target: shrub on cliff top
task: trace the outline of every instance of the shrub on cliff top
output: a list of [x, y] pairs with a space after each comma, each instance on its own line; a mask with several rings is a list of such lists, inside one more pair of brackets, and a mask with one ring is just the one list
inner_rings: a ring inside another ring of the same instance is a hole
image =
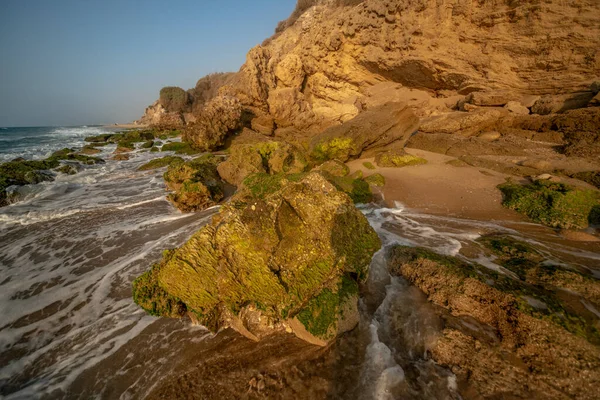
[[165, 87], [160, 90], [160, 96], [159, 100], [161, 105], [169, 112], [183, 112], [189, 104], [189, 94], [183, 89], [179, 87]]

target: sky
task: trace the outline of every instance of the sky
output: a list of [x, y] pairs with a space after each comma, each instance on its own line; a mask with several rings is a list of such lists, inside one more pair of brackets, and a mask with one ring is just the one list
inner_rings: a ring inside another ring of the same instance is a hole
[[25, 126], [68, 126], [130, 122], [141, 117], [145, 108], [157, 99], [160, 88], [166, 86], [194, 87], [197, 80], [208, 73], [237, 71], [244, 62], [246, 52], [274, 33], [277, 22], [289, 17], [297, 0], [0, 0], [0, 127]]

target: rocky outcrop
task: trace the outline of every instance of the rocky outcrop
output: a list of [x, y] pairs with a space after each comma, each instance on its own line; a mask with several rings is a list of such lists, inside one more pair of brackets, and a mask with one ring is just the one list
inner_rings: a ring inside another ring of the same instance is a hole
[[393, 143], [401, 147], [419, 127], [419, 120], [408, 106], [403, 103], [389, 103], [366, 111], [355, 118], [341, 125], [332, 127], [313, 137], [310, 143], [310, 153], [312, 158], [321, 162], [334, 159], [345, 161], [357, 158], [366, 152], [379, 150]]
[[158, 99], [155, 103], [146, 108], [144, 115], [141, 119], [135, 122], [136, 124], [146, 126], [151, 126], [160, 128], [171, 129], [179, 128], [185, 126], [186, 122], [185, 117], [181, 112], [168, 112]]
[[235, 139], [230, 149], [229, 156], [225, 162], [221, 163], [218, 167], [219, 174], [224, 180], [233, 185], [239, 186], [247, 175], [257, 173], [265, 173], [273, 175], [283, 173], [297, 173], [304, 172], [308, 166], [306, 158], [301, 150], [290, 144], [281, 141], [269, 139], [261, 135], [246, 129], [239, 137]]
[[178, 209], [184, 212], [199, 211], [215, 205], [224, 197], [224, 190], [223, 183], [217, 171], [217, 162], [213, 155], [206, 155], [186, 162], [177, 161], [178, 157], [174, 157], [168, 160], [162, 159], [164, 162], [168, 162], [168, 170], [165, 172], [164, 177], [167, 188], [174, 192], [167, 196], [168, 200], [172, 202]]
[[[370, 88], [382, 81], [392, 82], [410, 88], [446, 94], [479, 92], [496, 93], [487, 97], [476, 95], [473, 104], [505, 106], [508, 98], [498, 92], [522, 94], [557, 94], [566, 89], [573, 92], [587, 90], [589, 85], [600, 72], [600, 61], [594, 57], [599, 44], [598, 3], [566, 4], [557, 0], [541, 3], [533, 0], [519, 3], [485, 1], [470, 3], [389, 0], [357, 2], [344, 7], [335, 1], [300, 2], [293, 18], [281, 26], [288, 26], [262, 45], [251, 50], [239, 74], [242, 84], [236, 87], [244, 103], [268, 112], [294, 99], [296, 106], [281, 121], [303, 129], [311, 122], [319, 126], [344, 122], [362, 112]], [[285, 96], [278, 95], [283, 89]]]
[[210, 151], [215, 150], [222, 146], [227, 136], [241, 128], [242, 110], [242, 106], [237, 98], [226, 96], [218, 96], [206, 103], [196, 121], [190, 125], [186, 127], [183, 133], [183, 139], [191, 144], [197, 149], [204, 151]]
[[358, 321], [357, 306], [358, 283], [366, 278], [371, 258], [380, 245], [379, 239], [364, 216], [355, 208], [348, 196], [338, 191], [318, 173], [310, 173], [295, 183], [281, 177], [270, 186], [260, 181], [261, 197], [246, 195], [223, 207], [212, 223], [200, 230], [183, 247], [166, 253], [162, 262], [134, 282], [134, 300], [151, 313], [167, 316], [183, 316], [185, 311], [195, 320], [213, 330], [230, 327], [255, 340], [277, 329], [291, 329], [301, 338], [323, 345], [340, 333], [354, 327]]
[[[313, 0], [300, 2], [290, 19], [280, 24], [275, 35], [249, 51], [245, 63], [238, 73], [206, 77], [203, 84], [190, 91], [197, 93], [200, 86], [210, 86], [208, 97], [215, 96], [217, 91], [237, 98], [256, 120], [252, 126], [261, 133], [289, 129], [317, 133], [328, 127], [346, 122], [368, 109], [383, 104], [383, 99], [406, 102], [422, 117], [441, 114], [457, 107], [458, 102], [474, 107], [497, 107], [524, 114], [524, 108], [508, 103], [517, 102], [536, 113], [563, 112], [571, 108], [587, 105], [597, 91], [590, 91], [590, 85], [600, 74], [600, 62], [595, 55], [600, 44], [599, 3], [565, 3], [558, 0], [545, 1], [499, 2], [488, 0], [471, 3], [451, 0], [431, 1], [387, 0], [355, 1]], [[201, 104], [209, 98], [195, 94]], [[202, 114], [200, 108], [194, 107], [196, 115]], [[544, 96], [536, 100], [532, 95]]]
[[392, 273], [400, 275], [422, 291], [435, 306], [443, 328], [440, 336], [432, 343], [429, 353], [437, 363], [453, 371], [464, 398], [499, 398], [592, 399], [596, 397], [594, 388], [600, 381], [600, 356], [598, 331], [590, 321], [595, 320], [588, 309], [579, 306], [580, 300], [597, 304], [600, 287], [596, 279], [562, 266], [545, 267], [543, 256], [528, 245], [509, 238], [492, 236], [482, 238], [482, 245], [498, 257], [497, 261], [509, 270], [508, 274], [500, 274], [479, 265], [465, 262], [457, 258], [441, 256], [424, 249], [397, 246], [392, 251], [390, 266]]

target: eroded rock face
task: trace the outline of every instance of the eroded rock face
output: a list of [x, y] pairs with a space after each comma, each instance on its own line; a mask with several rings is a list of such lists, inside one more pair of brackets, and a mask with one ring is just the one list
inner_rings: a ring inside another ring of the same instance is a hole
[[[270, 92], [286, 88], [299, 90], [303, 95], [305, 107], [313, 113], [313, 121], [320, 124], [344, 122], [362, 111], [361, 101], [369, 88], [383, 80], [412, 88], [433, 91], [452, 91], [466, 94], [477, 91], [472, 104], [504, 106], [509, 101], [519, 99], [507, 97], [504, 93], [555, 94], [566, 88], [572, 92], [586, 90], [600, 71], [600, 63], [594, 56], [600, 43], [599, 5], [595, 3], [565, 5], [557, 0], [541, 3], [533, 0], [519, 3], [484, 1], [473, 3], [445, 0], [436, 2], [398, 0], [364, 1], [344, 7], [337, 2], [315, 2], [316, 6], [295, 14], [287, 28], [250, 52], [246, 64], [241, 68], [239, 90], [252, 105], [266, 109], [277, 105]], [[286, 116], [286, 121], [295, 124], [294, 116]]]
[[205, 105], [194, 123], [188, 126], [183, 133], [183, 139], [192, 144], [193, 147], [203, 151], [212, 151], [222, 146], [228, 135], [241, 128], [242, 106], [237, 98], [226, 96], [217, 96]]
[[[526, 245], [504, 237], [483, 237], [483, 244], [499, 257], [498, 262], [523, 280], [510, 278], [475, 264], [470, 264], [456, 258], [441, 256], [424, 249], [397, 246], [392, 252], [390, 267], [392, 272], [402, 276], [426, 294], [429, 301], [436, 306], [444, 325], [441, 336], [431, 345], [430, 352], [435, 362], [454, 371], [463, 395], [474, 398], [499, 398], [592, 399], [596, 397], [595, 388], [600, 382], [600, 352], [598, 330], [592, 323], [587, 310], [577, 307], [579, 295], [596, 305], [600, 287], [595, 279], [562, 267], [553, 269], [543, 265], [544, 257]], [[562, 287], [570, 289], [569, 294], [561, 295], [556, 289]]]
[[311, 157], [318, 161], [323, 161], [336, 159], [344, 162], [358, 157], [366, 151], [379, 149], [393, 143], [401, 147], [419, 127], [419, 119], [405, 103], [389, 103], [364, 112], [357, 117], [339, 126], [330, 128], [312, 138], [310, 145], [310, 151]]
[[264, 193], [262, 197], [248, 197], [225, 206], [212, 222], [197, 233], [183, 246], [166, 254], [161, 263], [134, 282], [134, 299], [140, 306], [155, 314], [169, 316], [190, 314], [200, 323], [214, 330], [230, 326], [250, 337], [259, 338], [275, 329], [289, 328], [317, 343], [324, 344], [341, 332], [353, 328], [358, 321], [357, 316], [358, 283], [366, 278], [372, 254], [380, 247], [379, 239], [364, 216], [356, 209], [348, 196], [340, 192], [319, 174], [312, 172], [297, 182], [281, 181], [274, 192]]
[[158, 99], [156, 102], [146, 108], [144, 115], [140, 120], [136, 121], [137, 124], [147, 126], [151, 126], [163, 129], [176, 129], [184, 126], [186, 122], [184, 114], [178, 111], [172, 112], [167, 111]]

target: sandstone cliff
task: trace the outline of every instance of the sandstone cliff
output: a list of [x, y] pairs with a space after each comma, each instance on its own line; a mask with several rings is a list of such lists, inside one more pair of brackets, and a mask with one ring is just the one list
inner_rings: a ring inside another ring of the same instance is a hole
[[[315, 0], [301, 1], [290, 19], [281, 23], [275, 35], [250, 51], [239, 73], [207, 77], [191, 91], [193, 114], [186, 116], [182, 111], [180, 121], [193, 122], [193, 115], [202, 112], [202, 105], [219, 92], [239, 99], [247, 110], [255, 130], [269, 133], [274, 129], [286, 136], [297, 131], [318, 131], [351, 119], [365, 110], [391, 100], [409, 102], [421, 117], [445, 112], [456, 106], [457, 99], [472, 92], [489, 91], [509, 92], [516, 98], [525, 95], [550, 95], [588, 91], [592, 82], [600, 75], [600, 23], [600, 3], [593, 1], [568, 2], [556, 0], [499, 1], [483, 0], [476, 2], [457, 0], [370, 0], [364, 1]], [[155, 105], [147, 111], [146, 119], [158, 124], [163, 116], [169, 121], [173, 116], [156, 109]]]

